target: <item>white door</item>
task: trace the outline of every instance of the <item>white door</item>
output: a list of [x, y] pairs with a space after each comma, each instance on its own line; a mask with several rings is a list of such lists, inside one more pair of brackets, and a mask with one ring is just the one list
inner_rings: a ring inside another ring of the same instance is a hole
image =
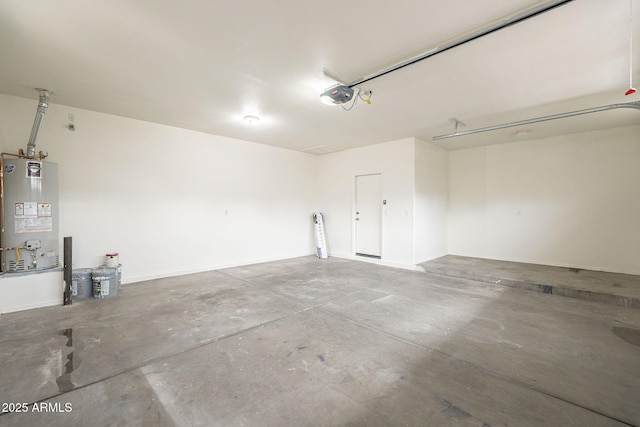
[[356, 211], [355, 220], [356, 242], [356, 255], [367, 256], [381, 258], [382, 203], [381, 184], [381, 174], [368, 175], [356, 176]]

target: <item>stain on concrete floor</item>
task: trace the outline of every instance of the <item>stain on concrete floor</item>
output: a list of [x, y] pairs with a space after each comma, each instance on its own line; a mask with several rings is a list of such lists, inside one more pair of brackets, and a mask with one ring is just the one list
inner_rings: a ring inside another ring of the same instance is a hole
[[629, 328], [623, 327], [615, 327], [611, 330], [614, 334], [623, 340], [628, 343], [636, 346], [640, 346], [640, 330], [636, 329]]

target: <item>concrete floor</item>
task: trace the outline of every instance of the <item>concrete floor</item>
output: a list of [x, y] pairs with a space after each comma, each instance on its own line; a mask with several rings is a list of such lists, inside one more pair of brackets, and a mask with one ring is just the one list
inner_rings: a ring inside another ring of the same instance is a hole
[[426, 272], [454, 277], [462, 278], [540, 292], [613, 304], [628, 307], [640, 308], [640, 275], [623, 274], [535, 264], [512, 262], [448, 255], [419, 265]]
[[47, 308], [0, 316], [0, 404], [27, 411], [0, 415], [1, 426], [480, 426], [595, 426], [640, 425], [640, 313], [638, 309], [535, 292], [483, 282], [384, 267], [368, 263], [332, 258], [306, 257], [126, 285], [115, 299], [76, 301], [72, 306]]

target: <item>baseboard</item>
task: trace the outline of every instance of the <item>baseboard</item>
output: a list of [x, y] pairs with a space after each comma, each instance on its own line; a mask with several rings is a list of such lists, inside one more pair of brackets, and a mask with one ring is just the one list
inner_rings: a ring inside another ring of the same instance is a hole
[[131, 275], [123, 274], [123, 284], [129, 284], [133, 283], [164, 278], [174, 277], [211, 271], [244, 266], [254, 264], [278, 261], [312, 255], [316, 255], [315, 251], [304, 254], [281, 255], [274, 257], [257, 258], [240, 260], [222, 263], [218, 263], [196, 266], [192, 266], [188, 268], [178, 269], [169, 269], [158, 271], [135, 274]]

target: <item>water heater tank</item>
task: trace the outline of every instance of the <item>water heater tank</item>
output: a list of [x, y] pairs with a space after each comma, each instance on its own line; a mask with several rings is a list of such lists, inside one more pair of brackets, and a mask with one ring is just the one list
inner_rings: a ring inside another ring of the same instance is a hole
[[59, 266], [58, 193], [58, 164], [50, 162], [25, 158], [6, 158], [4, 162], [4, 216], [1, 221], [5, 231], [5, 263], [2, 271], [11, 272], [26, 272], [53, 268]]

